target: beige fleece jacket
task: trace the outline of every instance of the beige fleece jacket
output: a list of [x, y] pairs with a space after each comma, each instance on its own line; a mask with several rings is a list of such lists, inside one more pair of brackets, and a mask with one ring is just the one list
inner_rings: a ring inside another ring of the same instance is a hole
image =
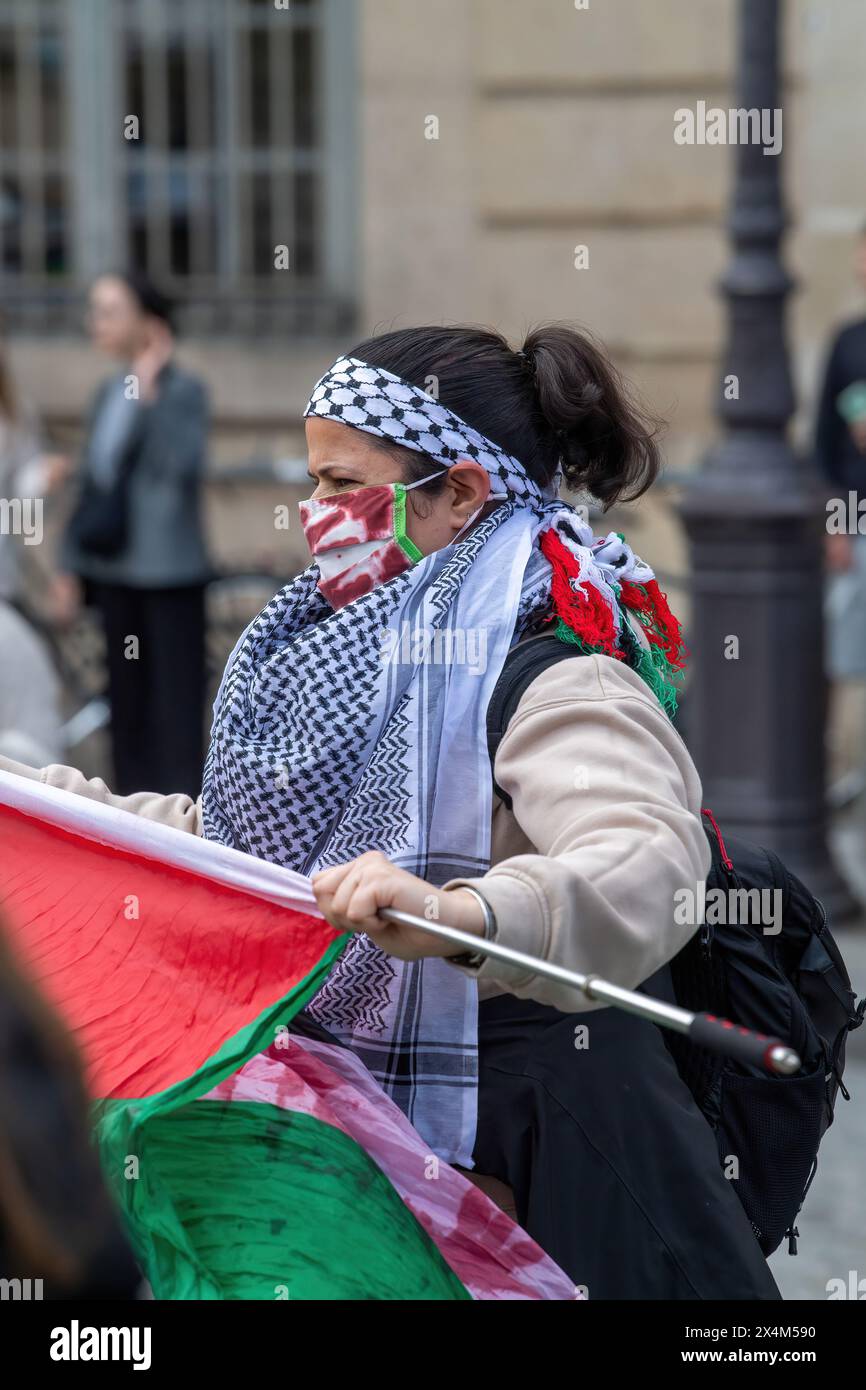
[[[467, 882], [482, 892], [496, 914], [500, 942], [549, 961], [633, 988], [672, 958], [697, 928], [675, 923], [674, 893], [685, 888], [694, 891], [709, 869], [710, 851], [700, 821], [701, 787], [691, 757], [652, 693], [635, 673], [611, 657], [597, 656], [560, 662], [541, 673], [524, 692], [494, 761], [496, 782], [512, 799], [513, 811], [496, 797], [492, 825], [492, 869], [480, 878], [451, 881], [450, 888]], [[101, 779], [87, 779], [75, 769], [52, 764], [40, 771], [0, 758], [0, 767], [200, 835], [201, 805], [187, 796], [146, 793], [115, 797]], [[574, 1013], [597, 1007], [568, 987], [489, 959], [475, 972], [481, 998], [508, 992]]]

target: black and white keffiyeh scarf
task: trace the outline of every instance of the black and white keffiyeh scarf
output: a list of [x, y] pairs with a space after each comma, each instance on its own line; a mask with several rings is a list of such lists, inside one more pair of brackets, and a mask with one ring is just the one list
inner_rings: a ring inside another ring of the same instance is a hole
[[[644, 596], [654, 577], [617, 534], [597, 539], [575, 510], [537, 487], [518, 462], [421, 390], [385, 370], [343, 357], [318, 382], [305, 413], [336, 420], [428, 455], [445, 466], [470, 457], [488, 469], [501, 504], [462, 538], [335, 612], [318, 591], [315, 563], [282, 589], [246, 629], [229, 660], [217, 698], [202, 793], [205, 836], [308, 875], [374, 849], [434, 885], [484, 874], [490, 867], [492, 791], [485, 727], [487, 705], [511, 643], [552, 619], [580, 633], [554, 604], [557, 573], [573, 598], [574, 612], [592, 614], [592, 635], [603, 628], [614, 656], [629, 643], [622, 612], [624, 586]], [[477, 1101], [477, 984], [439, 958], [408, 963], [386, 956], [365, 934], [350, 942], [307, 1011], [355, 1051], [440, 1158], [471, 1168]], [[652, 626], [636, 602], [638, 614], [658, 648]]]

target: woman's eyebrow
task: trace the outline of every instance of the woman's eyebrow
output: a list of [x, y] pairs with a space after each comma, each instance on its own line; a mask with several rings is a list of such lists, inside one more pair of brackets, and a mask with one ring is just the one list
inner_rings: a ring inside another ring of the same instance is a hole
[[314, 474], [308, 467], [307, 472], [307, 476], [313, 481], [319, 481], [324, 476], [331, 474], [336, 469], [353, 468], [353, 465], [347, 462], [337, 462], [330, 464], [324, 464], [318, 467], [318, 471]]

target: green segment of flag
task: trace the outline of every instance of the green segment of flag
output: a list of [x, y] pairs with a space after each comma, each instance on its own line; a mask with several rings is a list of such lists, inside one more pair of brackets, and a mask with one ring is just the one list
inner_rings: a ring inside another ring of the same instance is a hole
[[263, 1102], [198, 1100], [273, 1042], [276, 1034], [320, 987], [347, 938], [339, 938], [299, 985], [227, 1042], [196, 1072], [163, 1092], [141, 1100], [107, 1100], [98, 1110], [97, 1136], [105, 1172], [121, 1206], [130, 1236], [157, 1299], [417, 1299], [469, 1299], [469, 1294], [380, 1168], [350, 1136], [314, 1117]]

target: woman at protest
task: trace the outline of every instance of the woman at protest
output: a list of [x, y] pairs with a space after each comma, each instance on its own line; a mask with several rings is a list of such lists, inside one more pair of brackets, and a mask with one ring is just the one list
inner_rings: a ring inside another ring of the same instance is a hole
[[[674, 893], [698, 887], [709, 867], [696, 770], [671, 720], [683, 655], [680, 630], [649, 568], [617, 533], [595, 537], [579, 512], [558, 497], [560, 480], [607, 505], [643, 494], [660, 466], [653, 425], [638, 411], [604, 353], [582, 333], [553, 325], [531, 332], [518, 352], [495, 332], [429, 326], [391, 332], [361, 343], [320, 378], [305, 412], [312, 496], [300, 509], [314, 563], [276, 596], [238, 640], [218, 692], [202, 797], [116, 796], [65, 768], [47, 768], [43, 778], [309, 874], [323, 914], [354, 937], [306, 1012], [359, 1056], [441, 1159], [496, 1179], [512, 1192], [518, 1220], [592, 1298], [777, 1298], [776, 1288], [735, 1193], [722, 1174], [714, 1139], [653, 1024], [593, 1005], [567, 987], [380, 918], [385, 907], [425, 915], [563, 966], [671, 998], [668, 964], [696, 928], [676, 923]], [[580, 656], [542, 670], [523, 694], [489, 765], [487, 706], [510, 648], [547, 631]], [[429, 659], [438, 649], [467, 659]]]

